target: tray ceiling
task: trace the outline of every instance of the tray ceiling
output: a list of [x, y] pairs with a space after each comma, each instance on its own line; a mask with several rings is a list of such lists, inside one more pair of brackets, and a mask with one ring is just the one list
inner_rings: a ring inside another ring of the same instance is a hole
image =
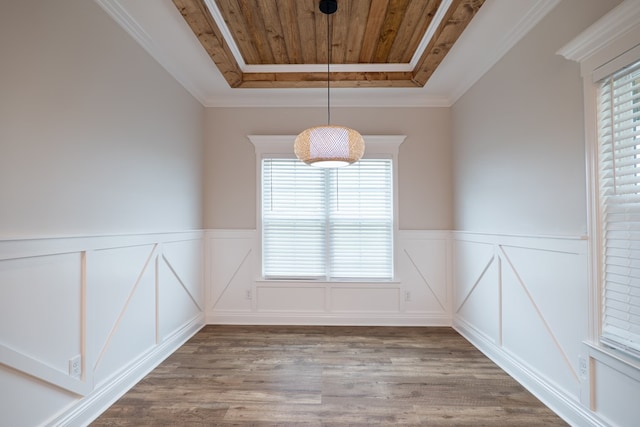
[[338, 11], [329, 17], [318, 10], [318, 0], [172, 0], [203, 47], [231, 87], [256, 88], [310, 88], [326, 86], [327, 40], [327, 18], [329, 18], [331, 33], [331, 82], [334, 87], [423, 87], [486, 0], [338, 0]]
[[[318, 0], [219, 0], [192, 0], [177, 7], [173, 0], [94, 0], [191, 94], [206, 107], [304, 107], [327, 106], [325, 40], [321, 40], [327, 22], [310, 24], [310, 17], [325, 18], [317, 9]], [[458, 99], [516, 43], [557, 4], [560, 0], [486, 0], [482, 3], [446, 0], [339, 0], [338, 11], [333, 17], [332, 99], [333, 106], [379, 107], [450, 106]], [[235, 10], [235, 21], [253, 19], [251, 28], [255, 27], [256, 12], [260, 20], [279, 23], [280, 31], [264, 24], [264, 29], [244, 32], [244, 39], [232, 37], [233, 19], [223, 19], [223, 10]], [[469, 21], [462, 25], [456, 17], [445, 19], [447, 14], [453, 14], [458, 6]], [[193, 17], [202, 29], [195, 31], [182, 14]], [[426, 24], [425, 35], [415, 49], [415, 40]], [[253, 53], [242, 54], [243, 45], [253, 45]], [[278, 9], [268, 10], [271, 1], [278, 5]], [[431, 17], [428, 11], [437, 5], [437, 10]], [[350, 23], [340, 29], [340, 20]], [[438, 37], [449, 42], [435, 43]], [[298, 13], [308, 21], [298, 21]], [[283, 23], [296, 21], [297, 27]], [[310, 44], [302, 40], [318, 39]], [[275, 14], [270, 18], [264, 18], [269, 13]]]

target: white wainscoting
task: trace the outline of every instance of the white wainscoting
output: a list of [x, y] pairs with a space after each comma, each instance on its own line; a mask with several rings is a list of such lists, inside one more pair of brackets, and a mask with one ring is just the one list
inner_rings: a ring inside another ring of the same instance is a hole
[[566, 238], [512, 236], [453, 232], [454, 271], [453, 324], [458, 331], [567, 421], [576, 426], [635, 425], [640, 415], [637, 403], [640, 390], [638, 370], [632, 375], [619, 369], [620, 365], [603, 356], [597, 349], [584, 343], [588, 338], [589, 313], [588, 242], [583, 237]]
[[[61, 425], [70, 426], [87, 424], [161, 361], [204, 325], [203, 246], [203, 232], [185, 232], [138, 235], [15, 240], [0, 241], [0, 395], [0, 425], [12, 426]], [[70, 359], [79, 359], [80, 376], [71, 375]]]
[[208, 230], [206, 234], [207, 278], [207, 324], [311, 324], [334, 325], [412, 325], [435, 326], [451, 324], [451, 268], [450, 233], [446, 231], [418, 231], [402, 230], [397, 234], [395, 253], [396, 280], [392, 282], [333, 282], [260, 280], [259, 263], [259, 240], [255, 230]]

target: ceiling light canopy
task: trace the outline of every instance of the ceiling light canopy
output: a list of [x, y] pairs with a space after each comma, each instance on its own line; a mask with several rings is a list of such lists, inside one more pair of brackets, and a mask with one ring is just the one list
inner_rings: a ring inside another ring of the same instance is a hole
[[327, 168], [332, 168], [346, 166], [357, 161], [363, 156], [365, 146], [363, 136], [358, 132], [348, 127], [332, 125], [330, 123], [330, 69], [331, 47], [330, 37], [331, 33], [329, 25], [330, 20], [329, 16], [337, 11], [337, 0], [320, 0], [319, 7], [320, 11], [326, 15], [327, 19], [327, 125], [308, 128], [302, 132], [296, 137], [294, 145], [294, 152], [301, 161], [312, 166]]

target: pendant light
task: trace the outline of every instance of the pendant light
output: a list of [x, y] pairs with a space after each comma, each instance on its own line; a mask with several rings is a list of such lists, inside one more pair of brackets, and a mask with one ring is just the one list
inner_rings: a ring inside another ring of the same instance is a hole
[[364, 153], [364, 140], [360, 133], [348, 127], [331, 125], [330, 120], [330, 72], [331, 50], [329, 16], [337, 11], [337, 0], [319, 0], [319, 10], [326, 15], [327, 23], [327, 125], [312, 127], [303, 131], [295, 138], [294, 151], [297, 157], [305, 163], [315, 167], [332, 168], [346, 166], [359, 160]]

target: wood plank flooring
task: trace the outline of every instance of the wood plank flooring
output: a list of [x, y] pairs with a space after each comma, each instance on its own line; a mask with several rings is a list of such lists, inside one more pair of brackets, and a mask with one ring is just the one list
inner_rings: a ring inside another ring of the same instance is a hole
[[564, 422], [451, 328], [256, 326], [206, 326], [98, 418], [92, 426], [371, 426], [376, 425], [457, 426], [565, 426]]

